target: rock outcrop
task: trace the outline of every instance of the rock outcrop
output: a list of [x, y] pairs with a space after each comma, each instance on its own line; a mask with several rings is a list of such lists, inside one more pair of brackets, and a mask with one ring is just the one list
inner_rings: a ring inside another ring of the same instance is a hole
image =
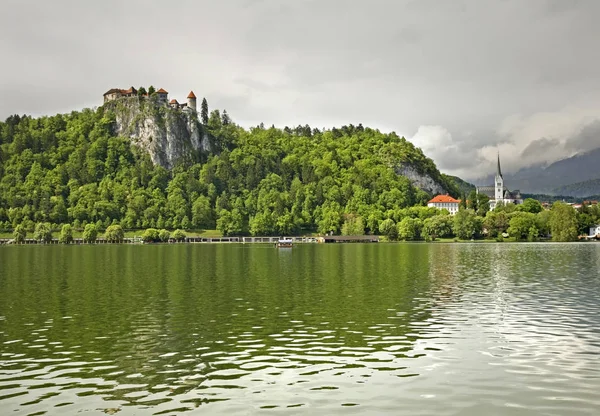
[[395, 168], [397, 174], [407, 177], [410, 181], [412, 185], [432, 195], [443, 194], [448, 192], [443, 185], [426, 173], [420, 173], [415, 167], [408, 163], [403, 163]]
[[129, 137], [132, 142], [148, 152], [154, 164], [170, 169], [179, 161], [194, 160], [199, 153], [212, 151], [212, 146], [208, 135], [204, 132], [197, 113], [190, 109], [174, 109], [159, 103], [154, 99], [133, 97], [120, 99], [104, 104], [107, 110], [114, 111], [115, 121], [114, 134], [123, 137]]

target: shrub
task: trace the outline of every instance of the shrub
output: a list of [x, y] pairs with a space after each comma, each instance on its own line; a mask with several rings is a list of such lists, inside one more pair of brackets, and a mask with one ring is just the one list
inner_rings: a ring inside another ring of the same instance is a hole
[[83, 239], [84, 241], [89, 243], [93, 243], [96, 241], [98, 232], [96, 227], [95, 224], [89, 223], [91, 224], [86, 224], [83, 233]]
[[178, 229], [174, 231], [171, 236], [172, 238], [178, 241], [184, 240], [186, 237], [186, 235], [184, 231], [180, 229]]
[[116, 225], [112, 225], [108, 226], [105, 232], [104, 237], [107, 241], [114, 242], [122, 242], [124, 238], [124, 233], [123, 228], [119, 225], [114, 224]]
[[167, 242], [168, 241], [170, 237], [170, 233], [169, 231], [165, 229], [161, 229], [159, 232], [159, 237], [160, 241], [165, 242]]
[[141, 238], [145, 242], [159, 242], [160, 240], [159, 231], [153, 228], [149, 228], [144, 231], [144, 232]]
[[59, 238], [59, 242], [65, 244], [70, 244], [73, 240], [72, 232], [72, 228], [70, 224], [64, 224], [62, 227], [61, 232]]
[[34, 239], [40, 241], [38, 242], [48, 243], [52, 241], [52, 231], [51, 227], [49, 223], [38, 223], [35, 228], [34, 235], [33, 234]]

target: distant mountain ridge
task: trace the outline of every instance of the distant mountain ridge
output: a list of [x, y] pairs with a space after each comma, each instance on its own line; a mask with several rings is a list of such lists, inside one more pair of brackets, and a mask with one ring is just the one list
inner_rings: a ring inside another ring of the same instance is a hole
[[554, 194], [561, 195], [577, 197], [583, 197], [595, 195], [600, 195], [600, 177], [598, 178], [580, 182], [576, 183], [555, 188], [553, 191]]
[[[537, 165], [522, 169], [513, 174], [503, 174], [506, 186], [512, 190], [518, 189], [522, 192], [529, 193], [540, 193], [579, 196], [585, 196], [600, 193], [596, 180], [600, 181], [600, 147], [553, 163], [547, 166]], [[493, 174], [489, 176], [475, 180], [477, 184], [483, 185], [493, 182]], [[573, 184], [573, 189], [567, 188], [565, 193], [564, 188]], [[585, 182], [591, 182], [587, 185], [581, 185]]]

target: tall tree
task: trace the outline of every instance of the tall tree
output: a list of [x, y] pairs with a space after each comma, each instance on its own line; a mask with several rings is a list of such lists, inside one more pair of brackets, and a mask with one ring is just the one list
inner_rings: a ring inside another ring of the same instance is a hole
[[466, 201], [467, 199], [466, 194], [464, 191], [461, 196], [461, 198], [459, 204], [459, 210], [468, 208], [467, 207], [467, 203]]
[[206, 98], [203, 98], [202, 102], [201, 103], [201, 121], [204, 125], [208, 124], [209, 117], [208, 106]]
[[38, 223], [35, 228], [34, 235], [34, 239], [40, 241], [38, 242], [48, 243], [52, 241], [52, 234], [51, 225], [48, 223]]
[[550, 218], [550, 228], [552, 236], [552, 240], [562, 242], [577, 240], [577, 225], [576, 210], [567, 204], [557, 201], [552, 206]]
[[223, 110], [222, 116], [222, 125], [224, 125], [225, 126], [230, 124], [231, 122], [231, 120], [226, 110]]
[[65, 244], [70, 244], [73, 240], [72, 232], [72, 228], [70, 224], [64, 224], [62, 227], [59, 239], [59, 242]]

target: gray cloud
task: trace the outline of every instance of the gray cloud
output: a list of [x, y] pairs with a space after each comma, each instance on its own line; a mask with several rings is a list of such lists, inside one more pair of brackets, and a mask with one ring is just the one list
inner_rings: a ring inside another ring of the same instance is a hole
[[522, 0], [487, 1], [379, 0], [368, 1], [306, 0], [290, 2], [233, 0], [225, 2], [181, 0], [170, 4], [149, 0], [88, 2], [61, 0], [51, 2], [4, 0], [0, 38], [0, 56], [4, 57], [0, 82], [0, 119], [14, 113], [41, 115], [100, 105], [102, 92], [110, 88], [153, 84], [166, 89], [175, 97], [184, 97], [190, 89], [207, 98], [211, 107], [225, 108], [242, 125], [268, 124], [283, 125], [309, 124], [320, 127], [351, 123], [368, 125], [412, 137], [443, 170], [469, 178], [487, 173], [493, 166], [496, 153], [500, 149], [507, 172], [541, 161], [552, 161], [598, 144], [593, 122], [600, 118], [600, 56], [596, 46], [600, 31], [596, 21], [600, 10], [600, 1]]
[[525, 158], [530, 156], [537, 155], [542, 155], [546, 154], [554, 149], [558, 147], [562, 147], [562, 144], [559, 139], [540, 138], [529, 143], [521, 153], [521, 157]]

